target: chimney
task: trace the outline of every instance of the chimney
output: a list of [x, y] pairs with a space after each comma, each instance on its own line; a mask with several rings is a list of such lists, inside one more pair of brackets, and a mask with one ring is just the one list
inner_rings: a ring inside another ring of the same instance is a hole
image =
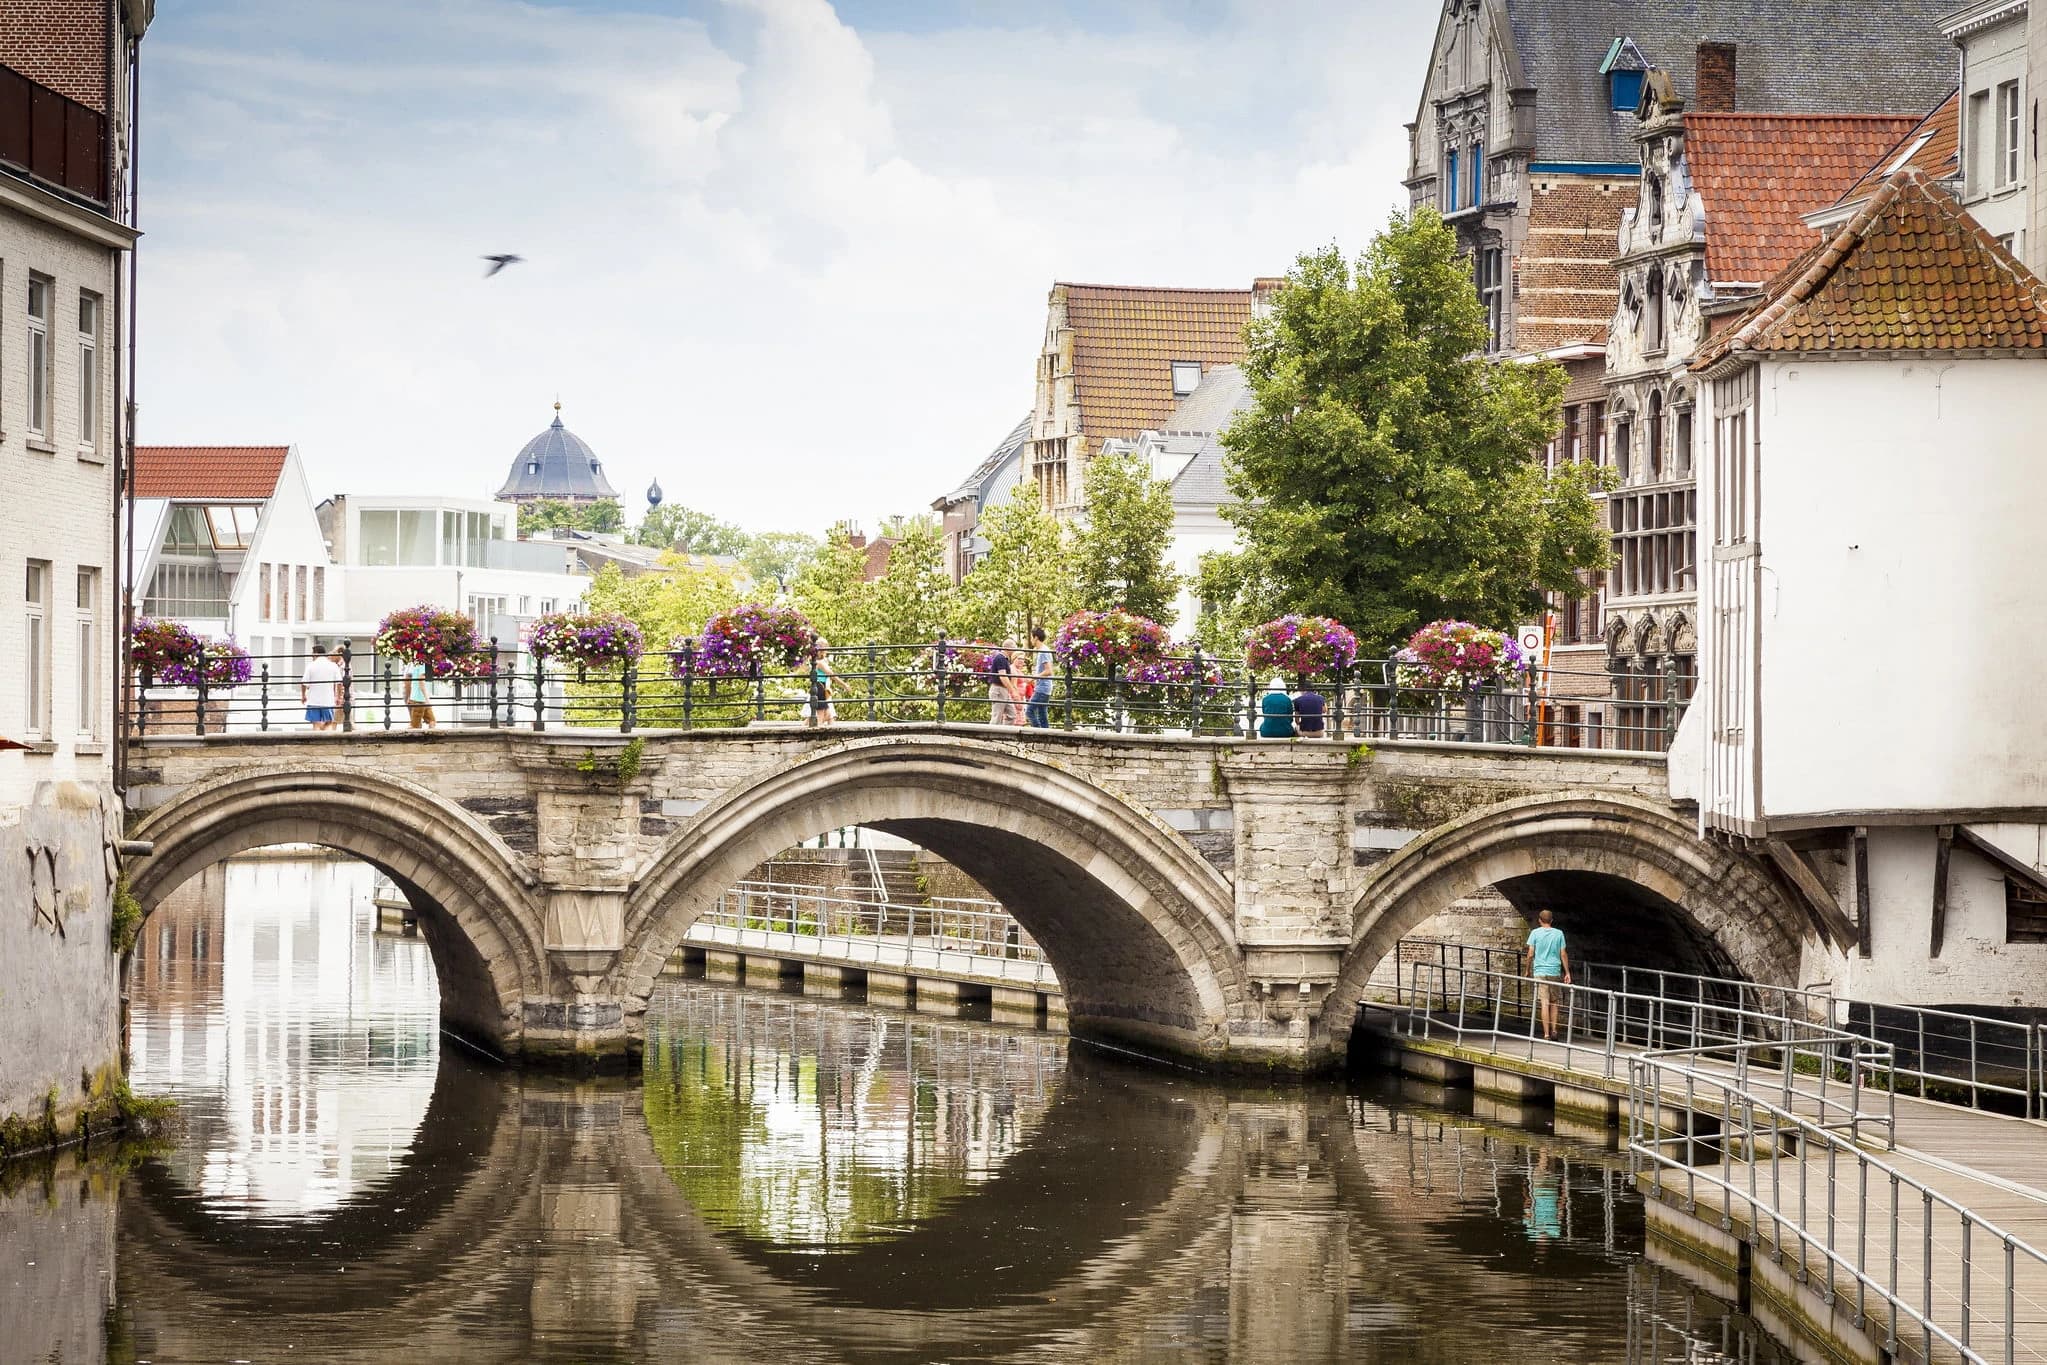
[[1252, 309], [1254, 316], [1262, 316], [1269, 312], [1276, 295], [1285, 287], [1286, 282], [1284, 277], [1258, 277], [1253, 280], [1252, 293]]
[[1703, 42], [1698, 43], [1696, 51], [1695, 110], [1702, 112], [1734, 112], [1737, 102], [1737, 49], [1735, 43]]

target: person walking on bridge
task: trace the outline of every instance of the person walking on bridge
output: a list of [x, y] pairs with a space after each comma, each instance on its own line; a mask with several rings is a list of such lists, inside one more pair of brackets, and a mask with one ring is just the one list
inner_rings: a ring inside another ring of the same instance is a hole
[[1564, 932], [1554, 926], [1552, 910], [1545, 908], [1538, 913], [1538, 926], [1529, 933], [1524, 949], [1524, 965], [1534, 978], [1536, 1006], [1543, 1037], [1553, 1041], [1557, 1035], [1557, 1011], [1561, 985], [1569, 985], [1571, 980]]

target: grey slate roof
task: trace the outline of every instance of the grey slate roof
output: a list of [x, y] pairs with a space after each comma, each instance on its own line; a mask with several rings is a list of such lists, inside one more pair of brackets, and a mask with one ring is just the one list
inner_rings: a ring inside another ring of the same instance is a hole
[[1027, 413], [994, 450], [982, 460], [957, 488], [933, 505], [939, 508], [981, 498], [990, 479], [1007, 463], [1018, 456], [1029, 437], [1031, 416]]
[[551, 426], [527, 443], [515, 458], [504, 486], [496, 493], [498, 498], [528, 499], [543, 498], [576, 501], [593, 501], [618, 497], [601, 470], [601, 465], [591, 448], [563, 426], [558, 406]]
[[1504, 0], [1524, 80], [1536, 89], [1537, 161], [1638, 164], [1633, 114], [1610, 111], [1606, 80], [1598, 70], [1618, 39], [1631, 38], [1649, 63], [1670, 72], [1680, 94], [1696, 109], [1696, 47], [1702, 40], [1736, 44], [1737, 110], [1759, 112], [1922, 113], [1939, 101], [1953, 84], [1956, 56], [1936, 25], [1956, 0]]
[[1236, 414], [1253, 406], [1253, 398], [1240, 368], [1232, 364], [1208, 369], [1194, 393], [1181, 400], [1168, 419], [1160, 438], [1167, 454], [1192, 456], [1172, 480], [1173, 501], [1179, 506], [1217, 506], [1231, 499], [1224, 471], [1225, 448], [1219, 436]]

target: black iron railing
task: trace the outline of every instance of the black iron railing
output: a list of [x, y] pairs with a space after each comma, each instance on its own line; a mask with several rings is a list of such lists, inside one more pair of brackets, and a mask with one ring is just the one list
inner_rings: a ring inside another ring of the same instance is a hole
[[[1478, 689], [1428, 686], [1395, 660], [1365, 660], [1329, 674], [1282, 679], [1292, 707], [1306, 691], [1320, 698], [1319, 727], [1303, 706], [1270, 725], [1264, 707], [1272, 676], [1206, 655], [1171, 656], [1141, 668], [1057, 666], [1052, 676], [1006, 691], [1003, 676], [979, 670], [983, 650], [940, 639], [927, 644], [830, 647], [739, 667], [701, 655], [690, 640], [676, 651], [645, 654], [633, 662], [544, 660], [494, 643], [460, 660], [455, 673], [423, 683], [431, 715], [413, 711], [405, 666], [392, 658], [345, 656], [334, 728], [350, 732], [403, 730], [417, 726], [635, 731], [722, 728], [750, 725], [924, 724], [1244, 737], [1279, 728], [1282, 737], [1344, 741], [1405, 740], [1660, 752], [1667, 749], [1691, 692], [1685, 675], [1546, 670]], [[169, 686], [140, 674], [126, 721], [135, 736], [305, 729], [301, 655], [253, 656], [246, 683]], [[1629, 723], [1611, 723], [1600, 710], [1617, 715], [1627, 706]], [[1030, 651], [1017, 651], [1017, 667], [1029, 672]]]

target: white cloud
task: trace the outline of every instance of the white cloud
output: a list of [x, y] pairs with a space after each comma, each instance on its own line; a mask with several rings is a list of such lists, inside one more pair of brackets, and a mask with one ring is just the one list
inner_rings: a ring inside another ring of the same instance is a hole
[[[757, 525], [808, 528], [924, 506], [1002, 435], [1026, 406], [1047, 287], [1056, 279], [1231, 285], [1283, 269], [1297, 250], [1332, 240], [1358, 246], [1396, 196], [1430, 13], [1386, 17], [1341, 1], [1218, 9], [1199, 21], [1131, 6], [1093, 32], [986, 16], [860, 32], [822, 0], [741, 0], [689, 17], [475, 0], [322, 0], [288, 7], [224, 0], [160, 16], [146, 45], [143, 437], [150, 440], [297, 441], [319, 492], [382, 489], [489, 492], [559, 392], [567, 421], [597, 449], [630, 508], [656, 473], [670, 497]], [[503, 249], [530, 259], [487, 282], [478, 255]]]

